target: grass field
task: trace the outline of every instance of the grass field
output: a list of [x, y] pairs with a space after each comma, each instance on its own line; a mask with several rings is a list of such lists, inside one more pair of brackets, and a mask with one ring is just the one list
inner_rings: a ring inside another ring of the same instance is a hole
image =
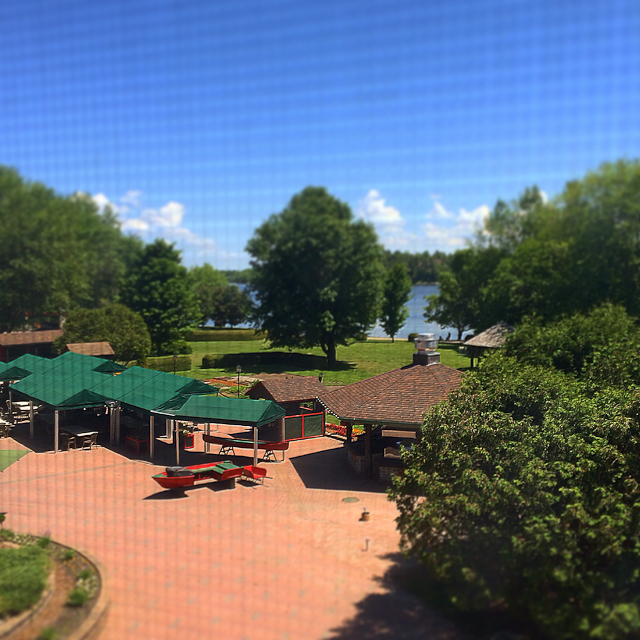
[[[337, 347], [337, 365], [329, 371], [326, 365], [326, 359], [321, 349], [317, 348], [308, 350], [288, 351], [281, 349], [269, 349], [264, 341], [195, 342], [189, 343], [193, 349], [191, 371], [179, 374], [200, 379], [236, 375], [236, 365], [241, 365], [243, 375], [254, 376], [264, 373], [289, 373], [301, 375], [318, 376], [322, 371], [325, 384], [349, 384], [411, 363], [415, 347], [413, 342], [403, 341], [375, 341], [359, 342], [347, 347]], [[469, 359], [459, 354], [455, 345], [440, 345], [441, 363], [463, 370], [469, 366]], [[221, 355], [217, 368], [202, 369], [201, 364], [203, 355]]]

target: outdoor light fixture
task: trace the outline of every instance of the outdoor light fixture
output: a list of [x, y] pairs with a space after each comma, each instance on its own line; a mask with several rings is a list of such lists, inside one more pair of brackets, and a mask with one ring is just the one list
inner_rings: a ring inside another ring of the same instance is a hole
[[240, 365], [238, 364], [236, 367], [236, 371], [238, 375], [237, 392], [238, 398], [239, 400], [240, 382], [240, 375], [242, 371], [242, 369]]

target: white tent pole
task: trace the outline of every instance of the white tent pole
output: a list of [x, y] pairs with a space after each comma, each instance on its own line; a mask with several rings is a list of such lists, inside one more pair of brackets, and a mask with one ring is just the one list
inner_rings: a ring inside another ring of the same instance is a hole
[[[206, 435], [210, 435], [210, 423], [206, 423], [205, 426], [205, 431]], [[209, 442], [205, 442], [205, 453], [209, 453], [210, 451], [210, 444]]]
[[33, 402], [31, 399], [29, 402], [30, 430], [30, 439], [32, 439], [33, 441], [34, 435], [34, 411]]
[[176, 448], [176, 466], [180, 465], [179, 439], [178, 428], [178, 423], [174, 418], [173, 422], [174, 426], [174, 437]]
[[258, 430], [257, 426], [253, 426], [254, 443], [254, 447], [253, 466], [257, 466], [258, 462]]
[[13, 417], [13, 410], [12, 403], [13, 405], [12, 398], [12, 391], [10, 386], [9, 389], [9, 417], [11, 421]]
[[150, 460], [152, 460], [154, 455], [154, 416], [150, 414], [149, 419], [149, 450]]
[[59, 411], [55, 409], [54, 414], [54, 452], [57, 453], [59, 445]]

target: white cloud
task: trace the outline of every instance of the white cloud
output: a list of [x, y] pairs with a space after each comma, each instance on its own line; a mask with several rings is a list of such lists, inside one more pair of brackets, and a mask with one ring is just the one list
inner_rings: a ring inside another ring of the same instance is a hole
[[415, 234], [407, 233], [405, 229], [405, 222], [398, 209], [387, 204], [385, 199], [377, 190], [373, 189], [358, 203], [357, 215], [364, 220], [373, 224], [383, 245], [391, 249], [398, 249], [407, 248], [415, 238]]
[[470, 211], [464, 208], [460, 208], [457, 214], [446, 209], [440, 203], [436, 202], [426, 217], [427, 222], [421, 225], [423, 236], [433, 250], [437, 249], [447, 251], [462, 247], [472, 236], [483, 228], [485, 220], [490, 213], [490, 208], [486, 205], [482, 205]]
[[172, 243], [176, 243], [185, 253], [202, 255], [220, 252], [215, 241], [209, 238], [199, 235], [183, 225], [186, 215], [185, 205], [173, 200], [158, 208], [142, 207], [142, 192], [138, 190], [129, 190], [117, 200], [120, 204], [116, 204], [103, 193], [96, 194], [92, 198], [102, 212], [106, 206], [111, 206], [118, 217], [123, 231], [138, 235], [147, 241], [157, 238], [162, 238]]
[[484, 224], [484, 220], [490, 211], [488, 206], [483, 205], [471, 210], [460, 208], [458, 212], [449, 209], [441, 202], [439, 194], [431, 194], [430, 198], [434, 201], [429, 212], [421, 219], [406, 220], [398, 209], [388, 204], [379, 191], [372, 189], [358, 202], [357, 213], [359, 217], [373, 224], [383, 245], [390, 250], [407, 250], [412, 252], [433, 251], [438, 250], [450, 252], [463, 247]]

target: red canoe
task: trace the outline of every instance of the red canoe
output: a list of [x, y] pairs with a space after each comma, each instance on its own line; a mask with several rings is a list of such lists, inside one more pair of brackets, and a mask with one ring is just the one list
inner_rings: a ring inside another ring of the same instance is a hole
[[230, 461], [225, 461], [212, 464], [206, 464], [194, 465], [186, 467], [168, 467], [164, 473], [154, 475], [153, 478], [160, 486], [166, 489], [178, 489], [193, 486], [196, 481], [207, 479], [213, 479], [218, 481], [222, 481], [242, 476], [243, 471], [243, 467], [236, 466]]

